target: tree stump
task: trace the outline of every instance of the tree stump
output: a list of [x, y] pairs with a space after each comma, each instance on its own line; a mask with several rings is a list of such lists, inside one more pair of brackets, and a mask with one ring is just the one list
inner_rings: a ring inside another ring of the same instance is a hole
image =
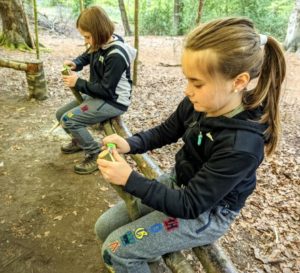
[[43, 100], [47, 98], [47, 87], [43, 66], [43, 62], [38, 60], [36, 61], [26, 61], [22, 62], [13, 60], [3, 59], [0, 58], [0, 67], [4, 67], [11, 68], [17, 70], [24, 71], [26, 74], [26, 79], [27, 79], [29, 99], [34, 98], [38, 100]]

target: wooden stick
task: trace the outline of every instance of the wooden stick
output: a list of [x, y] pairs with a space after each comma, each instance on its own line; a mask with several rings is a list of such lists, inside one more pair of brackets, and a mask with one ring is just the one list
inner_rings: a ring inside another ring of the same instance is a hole
[[[126, 205], [129, 216], [132, 221], [137, 219], [140, 217], [140, 213], [137, 202], [138, 201], [137, 198], [136, 198], [130, 194], [124, 191], [124, 187], [119, 185], [116, 185], [111, 183], [110, 185], [113, 187], [118, 194], [124, 201]], [[108, 120], [103, 123], [104, 130], [106, 135], [110, 135], [115, 133], [115, 132], [112, 127], [111, 124], [110, 120]]]

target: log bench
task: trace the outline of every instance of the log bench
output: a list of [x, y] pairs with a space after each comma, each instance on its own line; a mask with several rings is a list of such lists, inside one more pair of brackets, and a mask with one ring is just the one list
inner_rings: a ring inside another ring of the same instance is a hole
[[[193, 251], [198, 258], [202, 265], [206, 273], [239, 273], [223, 249], [218, 243], [212, 243], [214, 244], [193, 248]], [[174, 273], [193, 273], [194, 271], [191, 266], [185, 258], [181, 252], [172, 252], [174, 253], [169, 253], [163, 256], [163, 259], [168, 268]], [[132, 159], [136, 162], [139, 169], [146, 177], [153, 179], [164, 173], [162, 171], [147, 154], [137, 155], [130, 155]], [[126, 124], [122, 121], [121, 117], [117, 117], [103, 123], [104, 130], [106, 135], [109, 135], [115, 133], [125, 138], [129, 137], [132, 135]]]
[[29, 99], [34, 98], [38, 100], [43, 100], [47, 98], [47, 86], [42, 61], [37, 60], [28, 62], [29, 61], [20, 61], [1, 58], [0, 59], [0, 67], [12, 68], [13, 69], [17, 70], [24, 71], [26, 75], [27, 85], [28, 83], [28, 89]]

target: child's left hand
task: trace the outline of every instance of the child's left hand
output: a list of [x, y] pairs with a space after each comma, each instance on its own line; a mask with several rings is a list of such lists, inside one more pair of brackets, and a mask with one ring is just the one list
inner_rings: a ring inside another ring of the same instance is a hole
[[131, 167], [129, 165], [125, 160], [125, 159], [120, 156], [116, 149], [113, 149], [113, 154], [112, 154], [115, 160], [115, 162], [108, 161], [104, 159], [98, 159], [97, 161], [98, 167], [102, 174], [105, 179], [109, 181], [109, 182], [117, 185], [121, 185], [125, 186], [130, 175], [132, 171]]
[[71, 87], [75, 87], [78, 77], [79, 78], [77, 74], [78, 73], [72, 72], [71, 71], [71, 75], [66, 76], [66, 75], [61, 76], [63, 77], [63, 81], [66, 86]]

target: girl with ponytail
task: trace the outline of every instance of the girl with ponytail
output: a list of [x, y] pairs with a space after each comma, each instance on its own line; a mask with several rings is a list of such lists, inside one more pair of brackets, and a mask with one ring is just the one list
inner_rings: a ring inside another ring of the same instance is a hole
[[[96, 232], [99, 239], [103, 241], [102, 252], [104, 263], [113, 272], [150, 273], [147, 262], [167, 253], [212, 243], [226, 232], [256, 186], [256, 171], [263, 160], [265, 152], [268, 156], [274, 151], [278, 142], [280, 124], [279, 119], [279, 101], [282, 83], [284, 79], [286, 70], [284, 55], [279, 44], [273, 37], [258, 34], [250, 20], [243, 18], [228, 18], [215, 20], [197, 27], [187, 35], [182, 58], [182, 68], [187, 81], [184, 98], [170, 117], [161, 124], [149, 130], [138, 133], [126, 139], [114, 134], [103, 139], [104, 143], [115, 143], [117, 147], [113, 152], [115, 163], [98, 159], [98, 165], [104, 178], [111, 183], [124, 186], [125, 191], [140, 199], [140, 218], [131, 223], [124, 203], [120, 203], [101, 215], [96, 224]], [[123, 153], [142, 153], [175, 142], [182, 137], [184, 144], [176, 155], [174, 168], [170, 174], [151, 180], [134, 171], [119, 154]], [[252, 80], [256, 80], [257, 85], [253, 88], [247, 87]]]

